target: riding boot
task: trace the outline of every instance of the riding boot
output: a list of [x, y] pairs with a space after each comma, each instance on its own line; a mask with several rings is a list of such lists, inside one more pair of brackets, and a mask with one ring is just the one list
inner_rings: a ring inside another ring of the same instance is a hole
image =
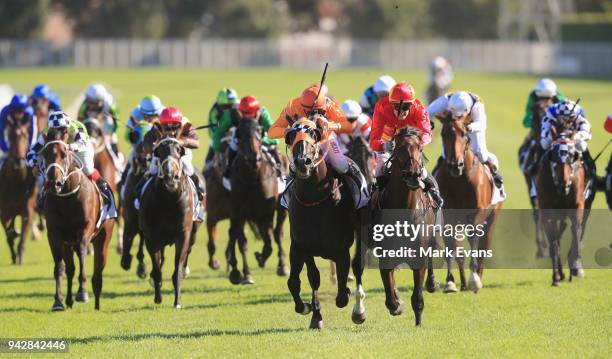
[[437, 183], [434, 177], [429, 173], [422, 178], [424, 185], [424, 189], [432, 198], [436, 204], [437, 208], [442, 208], [444, 201], [440, 194]]
[[96, 183], [103, 197], [105, 206], [110, 204], [113, 195], [112, 191], [109, 186], [105, 179], [103, 177], [99, 177]]
[[197, 194], [199, 201], [202, 201], [204, 198], [205, 194], [205, 190], [201, 187], [199, 178], [196, 172], [194, 174], [190, 176], [190, 177], [194, 184], [196, 189]]
[[488, 166], [492, 174], [494, 183], [497, 188], [501, 188], [503, 184], [503, 179], [498, 169], [493, 162], [489, 159], [485, 164]]
[[[347, 172], [341, 175], [344, 177], [344, 182], [349, 185], [351, 192], [358, 191], [360, 193], [352, 193], [353, 197], [354, 203], [357, 209], [361, 208], [363, 204], [369, 199], [369, 190], [367, 184], [364, 177], [356, 163], [349, 158], [346, 158], [349, 164]], [[352, 188], [346, 179], [350, 179], [358, 188]], [[357, 195], [359, 197], [357, 200]]]

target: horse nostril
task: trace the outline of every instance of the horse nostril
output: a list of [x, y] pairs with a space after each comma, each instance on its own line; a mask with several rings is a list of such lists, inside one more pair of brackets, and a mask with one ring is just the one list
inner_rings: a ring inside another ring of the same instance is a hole
[[307, 158], [304, 162], [307, 166], [312, 164], [312, 160], [309, 158]]

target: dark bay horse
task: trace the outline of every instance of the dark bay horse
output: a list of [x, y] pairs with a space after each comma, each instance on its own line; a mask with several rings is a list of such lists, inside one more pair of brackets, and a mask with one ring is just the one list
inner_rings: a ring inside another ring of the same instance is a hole
[[[139, 220], [140, 228], [144, 237], [147, 250], [151, 258], [153, 268], [151, 274], [153, 280], [155, 292], [154, 303], [161, 303], [162, 267], [165, 246], [175, 245], [174, 273], [172, 277], [175, 297], [174, 305], [177, 309], [181, 308], [181, 288], [187, 265], [188, 257], [195, 240], [199, 222], [193, 220], [194, 209], [194, 199], [198, 196], [183, 171], [181, 159], [185, 150], [177, 139], [166, 137], [159, 140], [154, 149], [154, 153], [159, 161], [157, 177], [150, 179], [149, 185], [145, 188], [140, 200]], [[158, 131], [155, 127], [152, 131]]]
[[589, 178], [582, 161], [582, 153], [575, 148], [575, 144], [570, 133], [562, 132], [553, 143], [552, 147], [544, 154], [537, 173], [536, 181], [538, 201], [540, 205], [539, 225], [545, 233], [549, 243], [549, 251], [553, 266], [552, 285], [557, 287], [565, 277], [563, 270], [560, 255], [560, 243], [565, 227], [565, 222], [568, 218], [571, 223], [572, 244], [568, 256], [568, 263], [570, 270], [570, 282], [573, 277], [584, 278], [584, 271], [582, 267], [582, 240], [588, 217], [588, 212], [594, 199], [594, 190], [589, 196], [585, 198]]
[[[339, 180], [325, 162], [326, 153], [322, 153], [320, 142], [322, 135], [311, 120], [301, 119], [296, 122], [286, 142], [292, 146], [292, 156], [295, 167], [295, 182], [290, 192], [289, 211], [291, 240], [290, 255], [290, 274], [287, 284], [294, 301], [296, 313], [307, 315], [312, 312], [310, 329], [320, 329], [324, 326], [318, 294], [320, 283], [320, 274], [313, 257], [320, 257], [335, 261], [338, 275], [337, 284], [336, 307], [343, 308], [349, 303], [350, 289], [346, 286], [350, 265], [350, 248], [353, 244], [355, 229], [358, 224], [358, 214], [354, 207], [350, 191], [347, 186], [339, 186]], [[357, 286], [356, 303], [352, 313], [352, 321], [358, 325], [365, 321], [366, 315], [364, 302], [365, 292], [362, 286], [362, 267], [359, 242], [357, 252], [352, 264]], [[304, 303], [300, 296], [300, 273], [306, 264], [309, 283], [312, 289], [312, 298], [310, 303]]]
[[[82, 121], [86, 128], [94, 149], [95, 156], [94, 159], [94, 167], [99, 171], [101, 175], [107, 182], [114, 193], [118, 193], [118, 170], [115, 164], [110, 146], [110, 140], [103, 132], [101, 122], [105, 115], [101, 114], [97, 117], [87, 117]], [[123, 245], [122, 241], [123, 237], [123, 227], [119, 218], [117, 221], [117, 245], [116, 250], [121, 255]], [[118, 210], [121, 214], [121, 205]], [[115, 203], [121, 203], [120, 200]]]
[[537, 198], [532, 192], [532, 188], [535, 184], [535, 178], [537, 169], [537, 165], [542, 155], [542, 151], [540, 145], [540, 140], [541, 128], [547, 105], [553, 101], [549, 100], [546, 104], [537, 104], [533, 109], [531, 128], [523, 143], [520, 147], [518, 152], [519, 166], [526, 182], [528, 193], [533, 211], [533, 218], [536, 225], [536, 248], [537, 246], [536, 258], [542, 258], [544, 255], [548, 246], [545, 236], [541, 229], [537, 224], [539, 215]]
[[86, 281], [85, 268], [85, 258], [88, 246], [91, 242], [94, 247], [94, 273], [92, 279], [93, 290], [95, 295], [95, 309], [99, 311], [102, 286], [102, 273], [107, 261], [108, 249], [115, 223], [115, 219], [105, 219], [97, 226], [103, 201], [102, 195], [93, 182], [83, 174], [81, 160], [69, 150], [67, 142], [69, 134], [66, 130], [50, 129], [46, 138], [46, 142], [41, 152], [42, 153], [46, 195], [44, 205], [44, 213], [47, 220], [47, 228], [48, 238], [55, 265], [54, 274], [56, 285], [55, 301], [51, 310], [58, 311], [64, 310], [61, 291], [62, 261], [64, 262], [67, 279], [67, 288], [66, 305], [71, 308], [73, 304], [72, 291], [72, 281], [75, 271], [73, 252], [77, 253], [80, 265], [79, 286], [76, 296], [76, 301], [84, 302], [88, 301], [88, 295], [84, 285]]
[[[271, 239], [274, 238], [279, 248], [277, 271], [277, 275], [286, 275], [285, 254], [282, 245], [282, 227], [286, 214], [285, 210], [280, 208], [278, 190], [277, 170], [267, 157], [262, 145], [263, 129], [256, 119], [242, 118], [236, 129], [238, 152], [235, 159], [231, 165], [230, 220], [229, 240], [226, 252], [230, 271], [229, 279], [232, 284], [254, 284], [247, 261], [247, 241], [244, 231], [244, 226], [248, 221], [256, 231], [256, 235], [263, 240], [262, 252], [254, 252], [259, 268], [265, 268], [265, 263], [272, 253]], [[238, 272], [235, 248], [237, 243], [243, 259], [243, 273]], [[273, 224], [275, 212], [277, 215], [276, 228]]]
[[[371, 203], [373, 210], [397, 209], [405, 209], [410, 210], [409, 220], [413, 223], [434, 224], [436, 220], [436, 215], [433, 202], [423, 189], [421, 177], [424, 161], [420, 139], [421, 132], [417, 129], [411, 128], [403, 128], [394, 137], [395, 149], [390, 159], [390, 168], [389, 181], [383, 190], [378, 189], [373, 193]], [[420, 256], [406, 260], [412, 271], [414, 284], [411, 299], [412, 308], [415, 314], [415, 322], [417, 326], [421, 324], [421, 317], [424, 306], [423, 291], [426, 269], [428, 273], [428, 290], [433, 292], [435, 283], [430, 257], [419, 255]], [[403, 311], [403, 303], [400, 299], [394, 277], [395, 269], [381, 266], [380, 272], [385, 290], [386, 299], [385, 304], [391, 315], [400, 315]], [[431, 236], [422, 236], [417, 240], [411, 243], [411, 247], [419, 254], [421, 249], [435, 248], [435, 238]]]
[[138, 261], [137, 276], [142, 279], [146, 278], [147, 274], [146, 266], [144, 260], [144, 238], [139, 227], [139, 218], [138, 211], [134, 206], [134, 200], [140, 195], [135, 191], [136, 186], [141, 179], [148, 168], [151, 155], [146, 152], [142, 143], [139, 143], [134, 150], [134, 157], [131, 164], [129, 172], [125, 178], [125, 182], [122, 187], [121, 201], [122, 215], [124, 221], [123, 236], [123, 244], [121, 260], [121, 267], [125, 270], [130, 270], [133, 257], [130, 252], [135, 236], [139, 234], [139, 243], [136, 257]]
[[[468, 238], [472, 250], [486, 250], [490, 249], [496, 221], [503, 202], [490, 205], [493, 196], [494, 186], [487, 173], [485, 166], [477, 157], [470, 147], [469, 138], [466, 127], [464, 122], [451, 119], [443, 119], [441, 131], [445, 158], [441, 166], [435, 171], [434, 175], [439, 185], [445, 209], [454, 209], [461, 210], [462, 224], [469, 224], [482, 226], [484, 234], [480, 239], [475, 235]], [[456, 259], [460, 272], [461, 290], [469, 289], [476, 292], [482, 288], [482, 279], [484, 267], [484, 257], [471, 258], [470, 267], [471, 273], [467, 287], [463, 265], [465, 260], [457, 255]], [[447, 274], [445, 292], [456, 292], [457, 290], [451, 270], [451, 258], [447, 257], [448, 270]], [[446, 245], [455, 250], [459, 242], [454, 238], [445, 238]]]
[[[31, 229], [35, 204], [38, 193], [36, 186], [36, 181], [31, 169], [27, 167], [26, 156], [29, 146], [29, 130], [32, 125], [24, 115], [23, 120], [19, 121], [8, 117], [6, 121], [7, 136], [10, 144], [9, 152], [5, 160], [0, 173], [0, 217], [11, 253], [12, 264], [22, 264], [26, 240]], [[15, 221], [17, 216], [21, 216], [21, 229], [19, 233], [15, 229]], [[15, 248], [15, 240], [18, 236], [20, 239], [17, 248]]]

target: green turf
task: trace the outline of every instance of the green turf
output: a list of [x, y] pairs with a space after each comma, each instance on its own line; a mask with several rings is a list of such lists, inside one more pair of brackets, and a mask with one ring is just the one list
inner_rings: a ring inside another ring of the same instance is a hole
[[[164, 267], [164, 303], [155, 306], [150, 285], [119, 268], [119, 255], [112, 251], [106, 271], [101, 311], [96, 313], [92, 303], [78, 304], [69, 312], [49, 313], [53, 299], [52, 262], [46, 241], [29, 242], [24, 266], [12, 267], [4, 243], [0, 255], [0, 337], [52, 337], [71, 338], [71, 354], [81, 357], [198, 357], [202, 356], [325, 357], [487, 356], [516, 357], [611, 357], [612, 309], [610, 298], [611, 276], [608, 270], [588, 270], [585, 280], [550, 288], [550, 270], [487, 270], [484, 277], [485, 288], [479, 293], [426, 294], [422, 328], [415, 328], [410, 308], [402, 317], [390, 317], [385, 308], [381, 281], [376, 271], [367, 270], [364, 279], [368, 320], [359, 327], [350, 322], [350, 307], [340, 310], [334, 307], [334, 289], [329, 282], [327, 264], [321, 261], [323, 313], [326, 329], [319, 333], [306, 330], [309, 318], [296, 315], [284, 279], [275, 276], [273, 259], [266, 270], [254, 269], [255, 286], [231, 286], [224, 272], [214, 272], [206, 266], [206, 235], [202, 230], [190, 259], [192, 274], [183, 284], [183, 310], [172, 310], [171, 265]], [[197, 124], [206, 123], [206, 115], [218, 88], [233, 85], [241, 95], [254, 94], [276, 115], [287, 100], [320, 76], [317, 72], [280, 70], [212, 71], [163, 70], [159, 69], [107, 71], [89, 70], [0, 70], [0, 80], [20, 91], [29, 91], [36, 83], [45, 82], [58, 89], [65, 107], [90, 81], [99, 80], [110, 86], [125, 117], [143, 95], [154, 92], [168, 105], [175, 104]], [[516, 152], [526, 131], [521, 126], [522, 111], [527, 94], [536, 81], [536, 77], [467, 73], [459, 72], [456, 77], [454, 88], [466, 88], [484, 97], [489, 119], [488, 142], [490, 150], [499, 156], [509, 195], [505, 208], [528, 208], [528, 201], [524, 182], [517, 167]], [[611, 109], [612, 82], [559, 78], [558, 83], [568, 97], [582, 97], [582, 103], [593, 126], [594, 138], [590, 145], [596, 153], [610, 137], [602, 128], [603, 119]], [[382, 71], [368, 70], [332, 70], [328, 75], [329, 90], [337, 99], [356, 98]], [[425, 89], [425, 73], [392, 71], [390, 75], [411, 81], [417, 90]], [[410, 273], [402, 270], [399, 275], [403, 299], [409, 304]], [[429, 149], [430, 158], [436, 158], [441, 144], [436, 139]], [[205, 149], [195, 153], [195, 163], [202, 165]], [[309, 287], [303, 274], [303, 298], [309, 298]], [[603, 196], [599, 194], [594, 207], [605, 208]], [[226, 240], [223, 234], [217, 258], [221, 259]], [[250, 254], [261, 246], [261, 242], [250, 242]], [[93, 261], [89, 257], [86, 272], [91, 275]], [[220, 228], [220, 234], [227, 233], [225, 225]]]

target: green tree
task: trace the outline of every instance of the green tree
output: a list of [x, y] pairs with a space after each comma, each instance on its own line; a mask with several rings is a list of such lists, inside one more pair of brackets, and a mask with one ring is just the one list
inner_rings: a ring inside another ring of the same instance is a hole
[[498, 38], [497, 28], [499, 9], [499, 4], [498, 0], [430, 0], [429, 5], [429, 12], [432, 18], [432, 31], [445, 38], [460, 39], [471, 39]]
[[25, 38], [36, 37], [39, 33], [46, 19], [46, 15], [49, 9], [49, 0], [32, 0], [28, 1], [14, 0], [2, 0], [0, 3], [0, 14], [2, 14], [2, 21], [0, 21], [0, 38]]
[[420, 0], [406, 0], [402, 1], [390, 0], [347, 0], [345, 11], [348, 20], [346, 30], [351, 36], [359, 38], [412, 38], [425, 35], [429, 32], [427, 18], [426, 14], [427, 10], [427, 3]]
[[215, 8], [214, 16], [214, 20], [210, 29], [213, 36], [246, 38], [249, 37], [264, 37], [277, 36], [286, 30], [288, 25], [288, 15], [281, 2], [265, 0], [235, 0], [233, 1], [221, 1], [221, 4]]

